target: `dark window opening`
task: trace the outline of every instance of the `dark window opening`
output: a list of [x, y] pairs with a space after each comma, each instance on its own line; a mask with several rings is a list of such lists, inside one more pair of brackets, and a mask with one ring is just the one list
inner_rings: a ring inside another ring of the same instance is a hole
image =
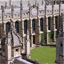
[[33, 19], [32, 22], [32, 31], [35, 32], [35, 19]]
[[48, 21], [48, 30], [52, 29], [51, 28], [51, 20], [50, 22], [51, 18], [49, 16]]
[[61, 47], [63, 46], [62, 42], [61, 45], [60, 43]]
[[33, 36], [33, 44], [35, 44], [35, 36]]
[[41, 18], [40, 21], [40, 31], [43, 31], [43, 18]]
[[10, 23], [6, 23], [6, 33], [7, 35], [10, 30]]
[[24, 34], [27, 34], [27, 20], [25, 20], [24, 23]]
[[55, 18], [55, 27], [57, 30], [57, 15]]
[[19, 22], [15, 22], [15, 24], [16, 32], [19, 33]]

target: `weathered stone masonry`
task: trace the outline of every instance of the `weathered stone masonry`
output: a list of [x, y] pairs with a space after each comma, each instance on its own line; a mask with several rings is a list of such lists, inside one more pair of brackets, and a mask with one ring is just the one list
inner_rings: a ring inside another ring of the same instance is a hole
[[[25, 44], [25, 39], [27, 31], [28, 30], [29, 30], [30, 36], [30, 44], [32, 48], [33, 44], [46, 43], [46, 44], [54, 42], [56, 42], [56, 33], [58, 24], [59, 16], [59, 5], [57, 4], [53, 5], [53, 12], [52, 9], [52, 5], [50, 4], [51, 5], [46, 5], [46, 10], [44, 5], [39, 6], [38, 4], [36, 5], [37, 4], [33, 5], [28, 4], [30, 5], [26, 7], [28, 8], [23, 8], [22, 3], [21, 1], [20, 6], [21, 7], [16, 6], [16, 7], [12, 5], [11, 7], [7, 7], [6, 10], [3, 6], [3, 9], [2, 7], [0, 13], [2, 13], [0, 17], [0, 26], [1, 26], [0, 29], [1, 29], [0, 33], [0, 35], [1, 33], [0, 38], [2, 37], [2, 33], [1, 35], [3, 29], [1, 27], [2, 27], [2, 23], [3, 21], [4, 28], [4, 34], [7, 34], [10, 28], [10, 18], [12, 18], [14, 22], [15, 28], [16, 26], [16, 31], [20, 34], [23, 42], [23, 48]], [[64, 13], [64, 8], [62, 8], [63, 5], [64, 7], [64, 4], [61, 4], [61, 9], [61, 13]]]

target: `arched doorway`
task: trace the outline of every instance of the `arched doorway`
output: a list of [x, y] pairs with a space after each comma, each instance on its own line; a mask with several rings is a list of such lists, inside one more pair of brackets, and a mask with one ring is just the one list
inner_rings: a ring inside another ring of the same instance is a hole
[[11, 25], [9, 21], [7, 24], [6, 22], [6, 33], [7, 35], [10, 30], [10, 27]]
[[19, 33], [19, 22], [17, 20], [15, 23], [16, 32]]

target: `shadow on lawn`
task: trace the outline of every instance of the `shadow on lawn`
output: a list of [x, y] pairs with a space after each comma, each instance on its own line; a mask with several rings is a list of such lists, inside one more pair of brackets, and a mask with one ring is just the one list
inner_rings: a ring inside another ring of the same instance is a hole
[[57, 46], [48, 46], [51, 48], [55, 48]]

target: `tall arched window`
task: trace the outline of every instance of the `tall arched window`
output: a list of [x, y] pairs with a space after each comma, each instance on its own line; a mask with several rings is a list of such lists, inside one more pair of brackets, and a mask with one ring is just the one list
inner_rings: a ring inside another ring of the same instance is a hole
[[16, 32], [19, 33], [19, 22], [17, 20], [15, 23]]
[[48, 17], [48, 30], [52, 29], [51, 28], [51, 19], [52, 18]]
[[41, 18], [40, 21], [40, 31], [43, 31], [43, 18]]
[[27, 34], [27, 20], [25, 20], [24, 23], [24, 34]]
[[35, 26], [36, 20], [34, 18], [32, 21], [32, 32], [35, 32]]
[[7, 35], [10, 30], [10, 23], [8, 23], [10, 22], [6, 23], [6, 33]]

